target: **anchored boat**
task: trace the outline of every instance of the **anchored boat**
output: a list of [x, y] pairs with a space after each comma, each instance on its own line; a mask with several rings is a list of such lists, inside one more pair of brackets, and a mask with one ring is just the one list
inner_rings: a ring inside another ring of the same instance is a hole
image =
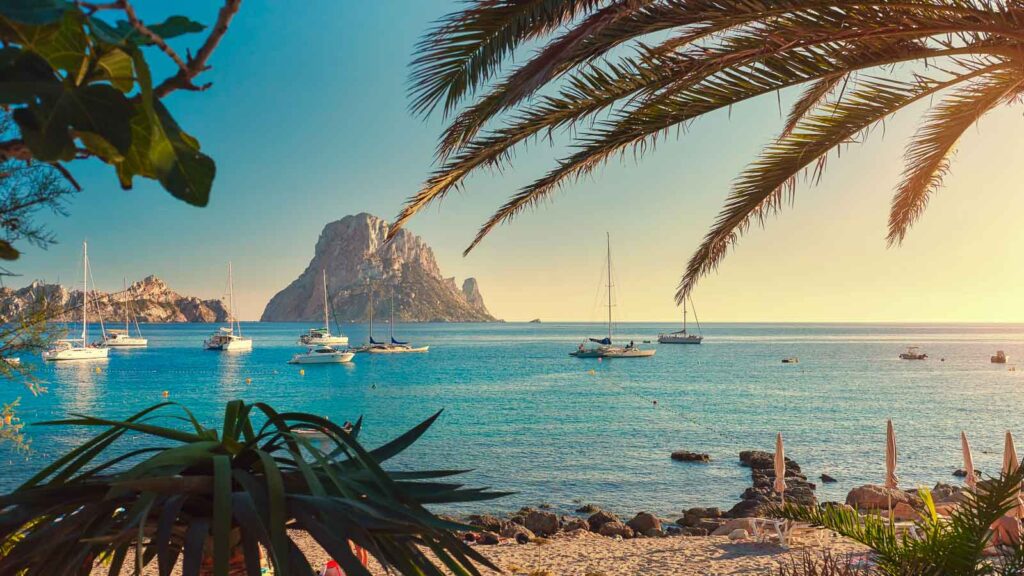
[[319, 364], [342, 363], [350, 362], [354, 356], [353, 352], [345, 350], [338, 350], [330, 346], [322, 345], [309, 347], [305, 353], [295, 354], [289, 362], [291, 364]]
[[324, 320], [324, 328], [310, 328], [307, 333], [300, 336], [299, 343], [312, 346], [316, 345], [341, 346], [347, 346], [349, 342], [349, 338], [342, 334], [332, 335], [330, 331], [329, 320], [329, 300], [326, 274], [326, 270], [323, 270]]
[[234, 306], [233, 295], [233, 281], [232, 266], [229, 261], [228, 268], [228, 293], [226, 301], [228, 326], [219, 328], [210, 338], [204, 341], [204, 349], [211, 351], [246, 351], [253, 349], [253, 342], [251, 338], [247, 338], [242, 335], [240, 323], [233, 315]]
[[371, 332], [369, 338], [370, 344], [366, 347], [365, 352], [377, 354], [418, 353], [428, 352], [429, 346], [414, 347], [407, 342], [403, 342], [399, 341], [394, 338], [394, 295], [392, 291], [390, 307], [389, 335], [390, 343], [384, 343], [375, 341], [372, 336], [372, 298], [371, 301]]
[[[124, 293], [125, 297], [124, 308], [124, 329], [113, 329], [104, 331], [103, 345], [107, 347], [148, 347], [148, 339], [144, 338], [141, 333], [137, 318], [132, 307], [131, 289], [127, 284], [126, 278], [124, 281]], [[133, 323], [136, 331], [136, 336], [132, 336], [130, 332], [130, 327]]]
[[700, 330], [699, 320], [697, 321], [698, 329], [698, 334], [690, 334], [687, 330], [687, 300], [685, 297], [683, 302], [684, 318], [682, 330], [668, 333], [659, 334], [658, 338], [658, 342], [662, 344], [701, 344], [703, 337], [699, 332]]
[[89, 292], [89, 261], [87, 247], [87, 242], [83, 242], [83, 278], [82, 327], [81, 338], [69, 338], [57, 340], [54, 345], [42, 353], [42, 358], [47, 361], [95, 360], [108, 358], [109, 352], [107, 348], [88, 342], [88, 311], [90, 303]]
[[899, 359], [910, 360], [923, 360], [928, 358], [927, 354], [920, 352], [919, 347], [913, 346], [909, 346], [907, 350], [899, 355]]
[[[655, 355], [656, 350], [638, 348], [632, 340], [627, 346], [615, 346], [612, 342], [612, 291], [613, 287], [611, 269], [610, 235], [606, 233], [607, 250], [608, 326], [608, 335], [602, 339], [588, 338], [586, 342], [579, 344], [578, 349], [568, 354], [578, 358], [629, 358], [650, 357]], [[587, 346], [587, 342], [595, 344], [595, 346]]]

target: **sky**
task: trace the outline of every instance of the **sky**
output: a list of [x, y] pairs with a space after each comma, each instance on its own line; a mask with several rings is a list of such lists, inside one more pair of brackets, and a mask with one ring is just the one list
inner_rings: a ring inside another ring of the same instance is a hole
[[[227, 261], [234, 262], [236, 299], [242, 319], [258, 319], [266, 302], [306, 268], [323, 225], [347, 215], [366, 211], [390, 220], [429, 174], [443, 118], [414, 118], [408, 111], [407, 78], [416, 43], [433, 21], [458, 7], [457, 1], [290, 3], [246, 0], [202, 79], [214, 85], [204, 93], [177, 92], [165, 101], [178, 120], [217, 162], [218, 172], [209, 206], [197, 209], [174, 199], [152, 183], [137, 179], [135, 190], [121, 191], [111, 168], [90, 160], [71, 165], [85, 190], [69, 202], [70, 216], [41, 215], [60, 243], [45, 250], [31, 248], [10, 268], [24, 277], [6, 281], [18, 287], [34, 279], [67, 281], [77, 273], [82, 239], [88, 239], [98, 289], [117, 289], [123, 280], [156, 274], [181, 293], [216, 298], [224, 294]], [[818, 186], [800, 185], [794, 205], [745, 236], [719, 269], [700, 284], [693, 296], [701, 321], [1024, 322], [1021, 216], [1021, 108], [1006, 108], [991, 114], [965, 135], [945, 186], [901, 248], [885, 247], [888, 204], [900, 174], [902, 150], [926, 107], [919, 105], [886, 122], [861, 145], [849, 147], [832, 159]], [[687, 260], [714, 220], [735, 178], [783, 124], [778, 101], [772, 96], [703, 118], [677, 139], [669, 138], [639, 162], [618, 160], [494, 233], [467, 258], [460, 255], [478, 227], [511, 193], [552, 166], [560, 150], [539, 143], [517, 156], [514, 170], [470, 178], [464, 191], [416, 216], [407, 227], [431, 245], [444, 275], [475, 278], [493, 315], [512, 321], [600, 321], [605, 313], [596, 296], [605, 255], [604, 232], [611, 233], [619, 321], [673, 320], [681, 316], [671, 297]], [[173, 3], [176, 12], [212, 24], [218, 2], [193, 0]], [[167, 17], [168, 3], [139, 3], [145, 21]]]

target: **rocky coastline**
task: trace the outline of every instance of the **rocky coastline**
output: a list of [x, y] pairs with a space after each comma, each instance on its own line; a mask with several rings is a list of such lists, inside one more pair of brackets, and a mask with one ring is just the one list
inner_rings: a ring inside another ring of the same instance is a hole
[[[739, 497], [739, 502], [727, 510], [717, 507], [691, 507], [669, 517], [661, 516], [645, 511], [622, 515], [594, 504], [581, 504], [572, 513], [559, 513], [549, 504], [527, 507], [505, 514], [473, 514], [461, 516], [442, 516], [448, 520], [475, 528], [463, 534], [466, 539], [480, 545], [490, 545], [512, 542], [520, 544], [534, 543], [558, 535], [578, 535], [584, 532], [617, 540], [641, 538], [685, 537], [727, 537], [731, 540], [745, 540], [751, 536], [754, 519], [768, 517], [771, 506], [781, 504], [782, 500], [774, 490], [774, 459], [772, 453], [761, 451], [744, 451], [739, 454], [738, 465], [750, 468], [751, 484]], [[797, 462], [786, 457], [786, 481], [785, 502], [808, 506], [847, 506], [862, 513], [892, 514], [895, 520], [911, 520], [918, 517], [922, 502], [916, 488], [907, 490], [890, 489], [877, 485], [858, 486], [850, 490], [844, 502], [819, 502], [815, 496], [816, 484], [809, 481]], [[940, 514], [960, 503], [961, 488], [940, 482], [930, 490]], [[692, 457], [684, 458], [673, 452], [673, 459], [700, 463], [705, 461], [698, 452]]]

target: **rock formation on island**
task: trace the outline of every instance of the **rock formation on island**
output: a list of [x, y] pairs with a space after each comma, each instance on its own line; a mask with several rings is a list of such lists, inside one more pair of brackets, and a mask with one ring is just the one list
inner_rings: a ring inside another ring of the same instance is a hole
[[368, 319], [371, 285], [374, 296], [374, 315], [382, 321], [389, 317], [391, 299], [393, 294], [395, 320], [403, 322], [486, 322], [495, 320], [485, 306], [478, 283], [474, 278], [467, 278], [459, 289], [454, 278], [445, 278], [440, 271], [432, 250], [421, 238], [404, 229], [400, 230], [390, 242], [384, 243], [390, 224], [381, 218], [365, 213], [345, 217], [325, 225], [316, 244], [313, 258], [299, 277], [269, 300], [260, 321], [323, 321], [322, 273], [326, 270], [330, 303], [335, 318], [340, 322], [362, 322]]
[[[151, 275], [140, 281], [132, 283], [127, 291], [132, 311], [140, 322], [224, 322], [228, 316], [221, 300], [211, 299], [205, 300], [192, 296], [183, 296], [169, 288], [163, 280]], [[65, 315], [69, 321], [75, 321], [83, 300], [82, 290], [70, 290], [58, 284], [45, 284], [37, 280], [28, 286], [18, 289], [0, 288], [0, 322], [12, 321], [45, 305], [51, 317], [63, 310], [68, 311]], [[125, 308], [125, 291], [110, 292], [90, 291], [91, 302], [90, 311], [91, 316], [98, 312], [104, 321], [114, 323], [123, 321]]]

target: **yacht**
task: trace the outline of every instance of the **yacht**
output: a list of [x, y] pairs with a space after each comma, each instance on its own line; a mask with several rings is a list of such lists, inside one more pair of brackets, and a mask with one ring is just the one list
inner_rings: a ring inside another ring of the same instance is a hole
[[326, 274], [326, 270], [323, 271], [324, 315], [324, 328], [310, 328], [306, 334], [302, 334], [299, 339], [299, 343], [308, 346], [316, 345], [341, 346], [347, 346], [349, 342], [349, 338], [343, 334], [335, 335], [331, 335], [329, 324], [329, 301]]
[[369, 343], [355, 351], [360, 352], [382, 354], [415, 353], [423, 353], [429, 351], [429, 346], [415, 347], [406, 342], [399, 341], [394, 338], [394, 295], [392, 291], [391, 299], [389, 329], [389, 336], [390, 342], [381, 342], [374, 340], [372, 332], [373, 324], [373, 295], [371, 286], [369, 297]]
[[[667, 333], [658, 334], [658, 342], [662, 344], [701, 344], [703, 337], [699, 334], [690, 334], [687, 330], [687, 300], [685, 297], [683, 302], [684, 314], [683, 330]], [[700, 329], [698, 320], [698, 331]]]
[[81, 309], [82, 330], [80, 338], [67, 338], [58, 340], [49, 348], [42, 353], [42, 358], [46, 361], [65, 361], [107, 359], [110, 351], [106, 348], [89, 342], [88, 335], [89, 281], [89, 263], [87, 247], [87, 242], [83, 242], [83, 299]]
[[[642, 349], [636, 346], [632, 341], [626, 346], [615, 346], [612, 342], [612, 283], [611, 264], [610, 235], [606, 234], [607, 249], [608, 313], [608, 335], [602, 339], [588, 338], [586, 342], [580, 344], [575, 351], [568, 353], [572, 356], [579, 358], [631, 358], [650, 357], [655, 355], [656, 349]], [[595, 344], [595, 346], [587, 346], [587, 342]]]
[[899, 359], [910, 360], [923, 360], [928, 358], [927, 354], [920, 352], [919, 347], [913, 346], [909, 346], [907, 350], [899, 355]]
[[228, 326], [221, 327], [204, 342], [204, 349], [212, 351], [247, 351], [253, 348], [252, 338], [243, 337], [240, 324], [233, 314], [235, 307], [233, 299], [233, 281], [232, 266], [229, 261], [228, 268], [228, 295], [226, 301]]
[[341, 363], [350, 362], [354, 356], [354, 352], [343, 350], [339, 350], [329, 346], [323, 345], [317, 346], [310, 346], [305, 353], [295, 354], [289, 362], [291, 364], [318, 364]]
[[[148, 340], [142, 336], [138, 321], [132, 308], [131, 288], [129, 288], [125, 278], [124, 283], [124, 292], [125, 296], [124, 309], [124, 329], [111, 329], [105, 331], [103, 339], [103, 345], [107, 347], [148, 347]], [[135, 328], [136, 335], [132, 337], [130, 329], [133, 324]]]

